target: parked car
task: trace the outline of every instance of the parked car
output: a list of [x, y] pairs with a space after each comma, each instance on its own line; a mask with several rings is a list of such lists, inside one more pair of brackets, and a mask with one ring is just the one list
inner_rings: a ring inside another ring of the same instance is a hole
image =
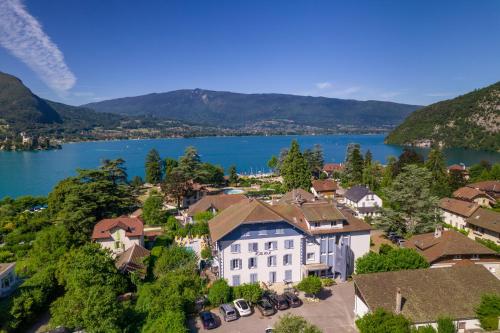
[[238, 319], [238, 315], [236, 310], [233, 305], [229, 304], [223, 304], [219, 307], [219, 311], [222, 317], [226, 322], [231, 321]]
[[290, 308], [290, 306], [285, 296], [276, 294], [271, 294], [269, 298], [270, 298], [271, 303], [279, 310], [286, 310], [286, 309]]
[[295, 295], [295, 293], [290, 292], [286, 292], [282, 295], [285, 297], [289, 304], [291, 308], [299, 307], [302, 303], [299, 297]]
[[238, 312], [240, 316], [247, 316], [251, 315], [252, 311], [251, 307], [249, 305], [244, 299], [238, 299], [233, 302], [234, 306]]
[[257, 307], [263, 316], [270, 316], [276, 313], [276, 309], [275, 308], [271, 303], [267, 297], [265, 298], [263, 298], [257, 302]]
[[274, 328], [272, 327], [268, 327], [265, 329], [265, 333], [273, 333], [274, 332]]
[[204, 312], [200, 312], [199, 316], [200, 316], [204, 329], [213, 329], [217, 327], [217, 322], [215, 316], [212, 312], [206, 311], [202, 311]]

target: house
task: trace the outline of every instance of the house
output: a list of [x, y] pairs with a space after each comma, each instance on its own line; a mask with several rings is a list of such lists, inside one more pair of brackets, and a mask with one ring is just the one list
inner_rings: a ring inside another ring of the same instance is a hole
[[316, 197], [329, 198], [334, 198], [336, 191], [339, 187], [336, 181], [335, 181], [331, 179], [327, 179], [323, 180], [313, 180], [312, 183], [311, 191]]
[[379, 215], [379, 210], [382, 205], [382, 201], [380, 197], [373, 192], [366, 186], [356, 185], [347, 190], [344, 194], [344, 203], [354, 209], [357, 214], [362, 218], [370, 216], [371, 217]]
[[439, 206], [441, 210], [443, 219], [445, 223], [457, 228], [462, 229], [466, 229], [466, 224], [465, 219], [469, 217], [479, 208], [478, 204], [474, 202], [470, 202], [456, 199], [448, 198], [444, 198], [439, 201]]
[[150, 256], [150, 251], [138, 244], [134, 243], [127, 250], [121, 253], [116, 257], [115, 264], [118, 270], [124, 273], [130, 273], [135, 272], [142, 278], [146, 277], [147, 271], [147, 267], [145, 263], [145, 259]]
[[183, 213], [184, 219], [186, 223], [191, 223], [195, 215], [202, 212], [208, 212], [217, 213], [225, 209], [230, 206], [239, 202], [246, 199], [246, 196], [242, 194], [220, 194], [216, 195], [209, 195], [205, 196], [201, 199], [189, 207], [187, 211]]
[[432, 267], [450, 267], [458, 264], [462, 265], [464, 261], [471, 263], [485, 266], [489, 270], [500, 277], [500, 256], [494, 251], [458, 232], [453, 230], [442, 231], [438, 227], [435, 232], [427, 233], [413, 236], [405, 243], [405, 247], [414, 249], [425, 258]]
[[289, 204], [299, 202], [312, 202], [316, 201], [316, 199], [315, 195], [305, 190], [298, 188], [300, 189], [295, 189], [290, 191], [286, 193], [279, 199], [278, 203], [283, 204]]
[[18, 279], [15, 270], [16, 263], [0, 263], [0, 298], [7, 296], [14, 291], [16, 287], [19, 280]]
[[484, 294], [500, 294], [500, 282], [488, 270], [478, 264], [470, 266], [459, 266], [435, 269], [402, 270], [398, 271], [357, 275], [353, 276], [355, 291], [354, 313], [357, 318], [362, 317], [366, 314], [380, 308], [390, 312], [399, 313], [410, 319], [416, 327], [430, 325], [437, 327], [436, 321], [441, 317], [449, 317], [454, 321], [459, 333], [471, 329], [480, 329], [480, 323], [476, 317], [475, 308], [479, 305]]
[[496, 180], [490, 180], [488, 181], [483, 181], [466, 185], [469, 187], [477, 189], [485, 192], [495, 199], [496, 201], [500, 200], [500, 181]]
[[457, 199], [476, 203], [480, 206], [485, 207], [490, 207], [496, 203], [495, 199], [485, 192], [476, 188], [468, 187], [462, 187], [453, 192], [453, 197]]
[[489, 240], [493, 242], [498, 245], [500, 245], [500, 213], [490, 210], [482, 208], [478, 208], [473, 215], [466, 219], [467, 226], [471, 231], [468, 236], [474, 239], [479, 238], [485, 240]]
[[343, 171], [344, 169], [344, 165], [341, 163], [325, 163], [322, 170], [327, 176], [327, 177], [331, 177], [330, 178], [334, 176], [334, 173]]
[[469, 173], [466, 167], [463, 163], [459, 164], [455, 164], [451, 165], [447, 168], [448, 175], [449, 174], [453, 172], [457, 172], [462, 174], [464, 179], [467, 180], [470, 178], [469, 175]]
[[369, 251], [370, 243], [370, 226], [354, 216], [347, 210], [340, 210], [334, 204], [326, 202], [309, 202], [268, 204], [256, 199], [246, 199], [226, 209], [209, 221], [210, 238], [216, 255], [214, 261], [219, 270], [219, 277], [227, 279], [229, 284], [233, 286], [245, 283], [261, 282], [273, 284], [279, 282], [298, 282], [306, 275], [329, 276], [337, 276], [344, 280], [353, 272], [355, 260]]
[[115, 255], [117, 255], [128, 250], [133, 244], [144, 246], [144, 223], [140, 218], [134, 217], [117, 217], [119, 218], [104, 219], [98, 222], [94, 227], [92, 236], [92, 240], [99, 244], [103, 248], [108, 249]]

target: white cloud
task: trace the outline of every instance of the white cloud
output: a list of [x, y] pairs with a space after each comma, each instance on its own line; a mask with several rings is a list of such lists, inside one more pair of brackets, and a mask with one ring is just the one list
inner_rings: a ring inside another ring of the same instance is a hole
[[353, 87], [348, 87], [344, 89], [339, 90], [335, 90], [332, 92], [333, 94], [341, 96], [350, 95], [360, 91], [361, 89], [361, 87], [357, 86], [351, 86]]
[[316, 83], [316, 87], [321, 90], [323, 90], [328, 89], [333, 87], [333, 86], [331, 82], [318, 82], [320, 83]]
[[63, 54], [58, 48], [43, 31], [41, 24], [32, 16], [27, 11], [21, 0], [0, 0], [0, 44], [18, 58], [28, 65], [48, 86], [57, 91], [62, 93], [72, 88], [75, 84], [76, 78], [65, 63]]

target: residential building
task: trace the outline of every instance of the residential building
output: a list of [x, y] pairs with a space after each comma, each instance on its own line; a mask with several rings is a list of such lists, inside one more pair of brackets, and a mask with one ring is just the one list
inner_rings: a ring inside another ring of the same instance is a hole
[[458, 172], [462, 174], [464, 179], [467, 180], [470, 178], [469, 173], [465, 165], [466, 164], [460, 163], [462, 164], [456, 164], [450, 165], [447, 169], [448, 174], [452, 172]]
[[347, 210], [339, 210], [334, 204], [326, 202], [309, 202], [268, 204], [256, 199], [246, 199], [224, 210], [209, 222], [210, 236], [216, 254], [215, 261], [221, 278], [225, 278], [232, 287], [243, 283], [260, 282], [268, 283], [287, 282], [299, 282], [305, 275], [336, 276], [345, 279], [353, 272], [355, 260], [369, 251], [370, 243], [370, 226], [354, 216]]
[[311, 193], [303, 189], [298, 188], [300, 189], [295, 189], [290, 191], [286, 193], [279, 199], [278, 203], [283, 204], [300, 203], [309, 202], [313, 202], [317, 199], [314, 194]]
[[99, 244], [104, 248], [110, 250], [113, 255], [117, 255], [127, 250], [135, 244], [137, 245], [144, 246], [144, 225], [142, 219], [135, 217], [117, 217], [119, 218], [104, 219], [98, 222], [94, 227], [92, 236], [92, 240]]
[[500, 201], [500, 181], [496, 180], [490, 180], [488, 181], [483, 181], [467, 185], [469, 187], [477, 189], [485, 192], [495, 199], [496, 201]]
[[480, 329], [480, 323], [476, 316], [475, 309], [481, 302], [481, 297], [485, 294], [500, 294], [500, 282], [488, 270], [478, 265], [431, 269], [405, 270], [389, 272], [354, 275], [355, 297], [354, 313], [357, 318], [362, 317], [366, 314], [380, 308], [390, 312], [399, 313], [410, 319], [416, 327], [430, 325], [436, 328], [438, 317], [450, 317], [454, 322], [459, 332], [475, 329]]
[[489, 270], [500, 277], [500, 256], [494, 251], [458, 232], [453, 230], [442, 231], [438, 227], [435, 232], [427, 233], [413, 236], [405, 243], [405, 247], [414, 249], [424, 257], [432, 267], [448, 267], [456, 265], [462, 265], [466, 262], [485, 266]]
[[344, 194], [344, 203], [354, 209], [358, 216], [362, 218], [369, 217], [378, 216], [379, 214], [380, 207], [382, 207], [382, 199], [378, 195], [373, 192], [366, 186], [356, 185], [347, 190]]
[[321, 198], [334, 198], [337, 190], [339, 187], [336, 181], [335, 181], [331, 179], [327, 179], [323, 180], [313, 180], [312, 183], [311, 191], [316, 197]]
[[485, 207], [490, 207], [496, 203], [495, 199], [485, 192], [481, 190], [475, 188], [469, 187], [462, 187], [453, 192], [453, 197], [457, 199], [476, 203], [480, 206]]
[[188, 210], [183, 213], [184, 220], [186, 223], [190, 223], [193, 221], [193, 217], [198, 213], [205, 212], [211, 212], [215, 214], [225, 209], [230, 206], [239, 202], [246, 199], [246, 196], [242, 194], [219, 194], [217, 195], [209, 195], [205, 196], [201, 199], [195, 203], [190, 206]]
[[495, 242], [495, 244], [500, 245], [500, 213], [490, 210], [482, 208], [478, 208], [473, 215], [466, 219], [467, 226], [471, 231], [468, 236], [474, 239], [479, 238], [485, 240], [489, 240]]
[[117, 269], [124, 273], [130, 273], [135, 272], [139, 277], [144, 278], [147, 273], [147, 267], [145, 263], [145, 259], [150, 256], [150, 251], [138, 244], [134, 243], [128, 249], [117, 256], [115, 263]]
[[466, 229], [466, 224], [465, 219], [469, 217], [479, 208], [478, 204], [474, 202], [470, 202], [456, 199], [448, 198], [444, 198], [439, 201], [439, 206], [441, 210], [443, 219], [445, 223], [457, 228], [462, 229]]
[[9, 295], [16, 288], [18, 283], [18, 279], [16, 275], [15, 270], [16, 263], [0, 263], [0, 298]]
[[343, 171], [344, 167], [345, 166], [341, 163], [325, 163], [322, 170], [327, 176], [328, 177], [330, 178], [334, 176], [334, 173]]

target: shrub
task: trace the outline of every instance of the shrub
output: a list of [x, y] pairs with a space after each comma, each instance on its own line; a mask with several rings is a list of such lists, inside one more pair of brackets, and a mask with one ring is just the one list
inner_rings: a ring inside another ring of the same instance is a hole
[[331, 278], [322, 278], [321, 280], [323, 288], [324, 287], [329, 287], [335, 285], [335, 281]]
[[444, 318], [438, 318], [438, 333], [454, 333], [457, 331], [454, 323], [452, 319], [447, 317], [442, 317]]
[[201, 258], [205, 260], [211, 260], [213, 258], [211, 248], [209, 246], [205, 246], [201, 251]]
[[262, 289], [258, 283], [252, 283], [250, 284], [243, 284], [239, 286], [234, 287], [233, 290], [233, 294], [235, 299], [242, 298], [251, 303], [257, 303], [257, 302], [261, 297], [263, 293]]
[[355, 322], [357, 327], [361, 333], [410, 333], [411, 331], [411, 322], [406, 318], [402, 315], [397, 315], [393, 313], [388, 312], [382, 309], [377, 309], [375, 312], [367, 314]]
[[208, 292], [208, 297], [207, 295], [209, 301], [211, 305], [217, 306], [230, 301], [232, 297], [232, 291], [230, 287], [225, 279], [219, 279], [213, 283]]
[[297, 289], [307, 294], [311, 294], [315, 296], [315, 295], [321, 291], [322, 287], [322, 282], [320, 278], [316, 276], [307, 276], [302, 279], [297, 286]]
[[378, 253], [370, 252], [357, 259], [356, 264], [356, 273], [361, 274], [377, 272], [382, 272], [424, 268], [428, 268], [429, 264], [424, 257], [412, 249], [404, 248], [394, 248], [385, 253]]
[[500, 253], [500, 245], [498, 245], [494, 242], [490, 240], [484, 239], [482, 239], [478, 237], [476, 237], [475, 240], [481, 244], [497, 252], [498, 253]]
[[496, 330], [499, 328], [498, 325], [500, 313], [500, 295], [490, 294], [492, 295], [484, 295], [482, 296], [480, 305], [476, 309], [476, 314], [481, 324], [481, 327], [487, 331]]
[[321, 333], [320, 329], [314, 325], [313, 325], [306, 321], [303, 317], [294, 315], [288, 313], [281, 317], [280, 317], [279, 321], [275, 324], [274, 332], [279, 333], [303, 332], [312, 333]]
[[391, 245], [387, 244], [383, 243], [385, 244], [381, 244], [379, 250], [379, 254], [383, 254], [385, 255], [389, 253], [390, 251], [394, 249]]

